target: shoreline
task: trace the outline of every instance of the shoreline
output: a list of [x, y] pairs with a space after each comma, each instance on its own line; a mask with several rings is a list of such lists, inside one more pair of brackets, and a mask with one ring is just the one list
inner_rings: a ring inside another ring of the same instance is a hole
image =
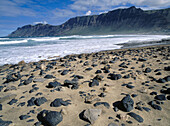
[[[71, 56], [86, 55], [98, 53], [103, 52], [114, 51], [128, 49], [134, 49], [138, 48], [139, 49], [145, 47], [152, 47], [159, 46], [157, 47], [162, 46], [169, 46], [170, 44], [170, 39], [164, 39], [160, 41], [146, 41], [138, 43], [133, 42], [131, 43], [125, 43], [115, 44], [117, 45], [121, 45], [123, 46], [119, 49], [107, 50], [102, 50], [97, 52], [87, 53], [75, 54], [71, 54], [64, 56], [64, 57]], [[50, 61], [57, 60], [61, 58], [63, 58], [63, 57], [57, 56], [54, 56], [50, 57], [46, 59], [41, 60], [33, 62], [29, 62], [25, 64], [28, 64], [38, 62], [46, 61]], [[7, 66], [16, 65], [21, 62], [26, 62], [23, 60], [21, 61], [20, 61], [16, 64], [8, 64], [0, 65], [0, 69], [2, 69], [2, 67]], [[150, 44], [148, 45], [142, 45], [144, 44]], [[152, 45], [152, 44], [156, 44], [157, 45]]]
[[[170, 49], [170, 44], [166, 45], [159, 45], [143, 47], [118, 49], [114, 50], [110, 50], [91, 53], [77, 54], [70, 55], [54, 60], [42, 60], [38, 62], [25, 63], [21, 61], [19, 64], [2, 66], [0, 73], [0, 109], [2, 122], [14, 125], [21, 126], [44, 124], [51, 121], [56, 123], [56, 120], [49, 120], [52, 118], [49, 118], [45, 121], [47, 114], [45, 113], [53, 112], [58, 114], [51, 116], [58, 119], [59, 119], [59, 126], [83, 126], [91, 124], [94, 126], [110, 126], [111, 124], [117, 126], [121, 125], [130, 126], [142, 125], [145, 126], [152, 125], [161, 126], [170, 124], [169, 115], [170, 117], [170, 91], [169, 93], [170, 86], [169, 82], [170, 68], [170, 59], [169, 55]], [[83, 112], [90, 112], [96, 118], [93, 120]], [[96, 117], [94, 112], [98, 112], [99, 116]]]

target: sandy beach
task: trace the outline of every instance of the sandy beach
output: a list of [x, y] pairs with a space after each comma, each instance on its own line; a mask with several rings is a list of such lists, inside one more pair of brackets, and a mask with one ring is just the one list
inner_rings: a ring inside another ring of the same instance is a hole
[[1, 118], [0, 125], [5, 126], [39, 126], [43, 125], [48, 126], [117, 126], [166, 126], [170, 125], [170, 75], [170, 44], [165, 45], [149, 46], [145, 47], [121, 49], [115, 50], [103, 51], [95, 53], [86, 54], [70, 55], [51, 61], [44, 60], [37, 62], [26, 63], [22, 61], [14, 65], [5, 65], [0, 67], [0, 116]]

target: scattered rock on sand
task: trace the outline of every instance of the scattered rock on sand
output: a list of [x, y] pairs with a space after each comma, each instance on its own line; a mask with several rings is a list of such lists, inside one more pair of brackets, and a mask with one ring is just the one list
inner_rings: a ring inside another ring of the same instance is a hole
[[57, 82], [57, 81], [53, 82], [50, 82], [47, 87], [50, 88], [54, 88], [58, 86], [61, 86], [61, 83]]
[[43, 78], [49, 79], [56, 78], [52, 75], [47, 75]]
[[17, 81], [20, 79], [21, 79], [22, 75], [21, 77], [20, 73], [13, 73], [8, 75], [7, 74], [6, 81], [3, 83], [7, 83]]
[[0, 104], [0, 112], [2, 109], [2, 104]]
[[18, 118], [20, 118], [20, 120], [24, 120], [31, 117], [32, 116], [26, 115], [22, 115]]
[[155, 104], [154, 101], [152, 101], [147, 104], [152, 105], [150, 106], [156, 110], [160, 110], [161, 112], [162, 108], [160, 106]]
[[129, 112], [133, 109], [134, 103], [133, 99], [129, 96], [131, 95], [128, 95], [121, 100], [122, 106], [122, 110], [127, 111], [125, 112]]
[[131, 112], [127, 114], [129, 115], [139, 122], [140, 123], [142, 123], [144, 121], [142, 117], [139, 115], [133, 112]]
[[93, 105], [96, 107], [100, 105], [104, 105], [108, 110], [110, 107], [109, 103], [105, 102], [98, 102]]
[[60, 107], [61, 105], [66, 106], [67, 106], [72, 103], [69, 103], [72, 101], [68, 100], [64, 101], [62, 99], [58, 98], [56, 99], [52, 102], [51, 102], [50, 106], [53, 107]]
[[47, 99], [44, 97], [39, 97], [41, 98], [36, 98], [35, 102], [34, 100], [35, 105], [39, 106], [45, 103], [46, 101], [47, 103]]
[[11, 101], [6, 104], [12, 105], [18, 101], [17, 99], [12, 99]]
[[84, 112], [84, 113], [83, 117], [88, 120], [91, 124], [94, 124], [95, 122], [101, 114], [102, 112], [102, 110], [100, 109], [86, 109]]
[[42, 110], [44, 111], [42, 111], [39, 113], [38, 113], [37, 117], [40, 122], [44, 125], [49, 126], [55, 126], [59, 124], [63, 119], [63, 117], [61, 113], [56, 111]]
[[0, 117], [0, 126], [8, 126], [14, 122], [11, 121], [3, 121]]
[[162, 94], [163, 95], [159, 95], [155, 96], [156, 101], [157, 100], [162, 100], [160, 101], [165, 100], [166, 100], [166, 96]]
[[98, 80], [94, 79], [93, 78], [92, 82], [89, 83], [89, 87], [98, 86], [99, 86], [99, 84]]
[[4, 92], [13, 91], [11, 90], [16, 90], [18, 89], [14, 86], [11, 86], [7, 87], [4, 91]]
[[123, 77], [119, 74], [109, 74], [109, 78], [112, 80], [118, 80], [122, 78]]

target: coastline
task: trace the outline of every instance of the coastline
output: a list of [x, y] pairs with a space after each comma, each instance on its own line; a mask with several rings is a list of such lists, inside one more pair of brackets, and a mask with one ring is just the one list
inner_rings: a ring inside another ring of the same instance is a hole
[[[116, 44], [116, 45], [120, 45], [123, 46], [119, 49], [107, 50], [103, 50], [96, 52], [89, 53], [73, 54], [68, 55], [64, 56], [65, 57], [70, 56], [76, 56], [84, 54], [88, 55], [91, 54], [103, 52], [114, 51], [128, 49], [135, 49], [139, 48], [139, 49], [144, 47], [148, 47], [161, 46], [166, 46], [170, 45], [170, 39], [163, 39], [159, 41], [143, 41], [139, 43], [133, 42]], [[52, 60], [56, 60], [56, 61], [61, 58], [63, 58], [63, 57], [57, 56], [51, 56], [53, 57], [49, 57], [46, 59], [41, 60], [37, 61], [34, 61], [37, 62], [48, 61]], [[5, 65], [0, 65], [0, 69], [1, 69], [5, 66], [18, 65], [16, 64], [3, 64]], [[23, 60], [21, 61], [17, 62], [19, 63], [20, 62], [26, 62]], [[28, 63], [25, 64], [34, 63], [35, 62], [33, 62], [30, 62]]]
[[[170, 64], [169, 60], [170, 44], [159, 45], [131, 48], [127, 48], [89, 53], [68, 55], [55, 60], [42, 60], [38, 62], [34, 62], [26, 63], [22, 61], [17, 64], [0, 66], [0, 103], [2, 107], [1, 113], [3, 121], [11, 121], [11, 124], [19, 126], [24, 125], [33, 125], [38, 122], [45, 123], [37, 118], [37, 115], [41, 113], [43, 109], [51, 111], [60, 112], [62, 116], [62, 120], [59, 124], [59, 126], [69, 126], [78, 125], [82, 126], [91, 123], [91, 120], [87, 121], [81, 118], [82, 112], [88, 109], [97, 109], [101, 111], [100, 116], [95, 118], [93, 126], [106, 126], [113, 123], [117, 126], [122, 124], [135, 126], [138, 125], [154, 125], [161, 126], [170, 124], [169, 118], [170, 114], [170, 110], [169, 108], [170, 102], [169, 87], [170, 89], [169, 78], [169, 68]], [[131, 97], [127, 107], [128, 112], [119, 106], [116, 106], [116, 103], [122, 102], [126, 95]], [[59, 106], [51, 105], [57, 97], [65, 102]], [[134, 113], [138, 116], [136, 117], [129, 113]], [[25, 119], [21, 119], [21, 115], [24, 115]], [[31, 98], [32, 99], [31, 106], [30, 103]]]

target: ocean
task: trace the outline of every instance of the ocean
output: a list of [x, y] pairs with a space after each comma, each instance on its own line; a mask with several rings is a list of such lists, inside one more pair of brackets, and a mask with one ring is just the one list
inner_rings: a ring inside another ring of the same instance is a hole
[[[49, 60], [53, 58], [61, 57], [72, 54], [90, 53], [95, 52], [107, 50], [111, 50], [118, 49], [122, 48], [123, 45], [118, 45], [116, 44], [127, 43], [139, 43], [146, 42], [155, 41], [159, 41], [163, 39], [170, 39], [170, 35], [104, 35], [84, 36], [74, 35], [73, 36], [69, 36], [47, 37], [40, 37], [18, 38], [0, 38], [0, 65], [9, 64], [15, 64], [23, 60], [28, 63], [29, 62], [33, 62], [45, 59]], [[145, 45], [141, 45], [139, 46], [144, 46], [148, 43], [145, 43]]]

